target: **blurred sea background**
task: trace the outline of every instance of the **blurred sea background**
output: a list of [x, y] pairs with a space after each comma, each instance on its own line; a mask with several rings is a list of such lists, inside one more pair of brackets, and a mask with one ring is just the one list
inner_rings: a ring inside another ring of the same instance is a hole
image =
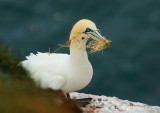
[[[89, 60], [91, 61], [94, 71], [94, 75], [90, 84], [85, 88], [79, 92], [94, 94], [98, 95], [115, 96], [121, 99], [125, 99], [137, 102], [140, 102], [152, 105], [156, 105], [160, 106], [160, 1], [156, 0], [100, 0], [30, 0], [0, 0], [0, 39], [2, 40], [5, 47], [9, 47], [12, 52], [16, 55], [20, 55], [24, 58], [31, 53], [35, 53], [38, 51], [43, 52], [47, 52], [50, 47], [52, 52], [53, 51], [58, 48], [58, 44], [63, 44], [67, 42], [71, 30], [74, 24], [79, 20], [84, 18], [89, 19], [95, 22], [97, 26], [101, 31], [102, 35], [112, 40], [111, 47], [101, 52], [93, 54], [89, 54]], [[68, 47], [59, 51], [61, 53], [69, 53]]]

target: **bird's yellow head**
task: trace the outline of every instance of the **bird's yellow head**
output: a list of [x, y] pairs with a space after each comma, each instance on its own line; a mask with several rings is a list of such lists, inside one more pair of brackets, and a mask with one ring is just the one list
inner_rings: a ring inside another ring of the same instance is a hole
[[102, 38], [103, 40], [103, 38], [99, 32], [99, 31], [96, 26], [94, 22], [91, 21], [86, 19], [83, 19], [79, 21], [73, 26], [70, 36], [70, 40], [71, 40], [81, 35], [83, 35], [83, 38], [91, 38], [95, 39], [98, 38]]
[[[83, 19], [79, 21], [73, 26], [70, 36], [69, 44], [71, 48], [72, 45], [74, 49], [75, 48], [84, 48], [86, 47], [91, 49], [92, 50], [88, 53], [93, 53], [99, 51], [100, 51], [106, 48], [106, 47], [110, 47], [110, 43], [111, 41], [106, 39], [105, 37], [101, 36], [100, 32], [97, 28], [94, 22], [91, 21], [86, 19]], [[95, 39], [91, 41], [90, 42], [87, 46], [85, 46], [87, 41], [90, 38]]]

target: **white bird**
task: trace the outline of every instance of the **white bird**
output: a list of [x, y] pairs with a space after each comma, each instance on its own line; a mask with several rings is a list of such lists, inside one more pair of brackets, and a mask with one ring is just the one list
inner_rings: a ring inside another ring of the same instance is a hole
[[41, 53], [39, 52], [35, 55], [31, 53], [30, 56], [26, 56], [27, 60], [21, 62], [22, 66], [30, 73], [30, 77], [36, 81], [42, 88], [50, 88], [56, 90], [61, 90], [65, 93], [69, 93], [75, 91], [77, 91], [87, 86], [91, 80], [92, 79], [93, 71], [92, 65], [88, 59], [88, 56], [86, 50], [86, 43], [89, 38], [93, 38], [95, 40], [99, 38], [103, 39], [103, 38], [98, 31], [98, 30], [95, 24], [91, 21], [86, 19], [83, 19], [79, 21], [73, 26], [70, 36], [70, 55], [66, 54], [57, 53], [53, 53], [49, 55], [48, 53]]

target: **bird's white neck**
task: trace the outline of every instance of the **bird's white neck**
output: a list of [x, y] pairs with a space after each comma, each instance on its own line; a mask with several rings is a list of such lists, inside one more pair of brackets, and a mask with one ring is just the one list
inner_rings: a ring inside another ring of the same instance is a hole
[[87, 40], [86, 39], [82, 39], [82, 37], [81, 37], [79, 38], [78, 38], [71, 40], [70, 49], [70, 55], [72, 59], [82, 61], [88, 60], [88, 56], [86, 50], [86, 44]]

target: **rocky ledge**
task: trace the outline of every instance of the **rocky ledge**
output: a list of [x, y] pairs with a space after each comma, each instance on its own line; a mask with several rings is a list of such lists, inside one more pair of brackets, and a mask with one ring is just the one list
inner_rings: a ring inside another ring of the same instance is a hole
[[156, 106], [149, 106], [149, 105], [137, 102], [130, 102], [132, 101], [118, 99], [117, 97], [112, 97], [100, 96], [88, 94], [80, 93], [76, 92], [72, 92], [71, 94], [71, 98], [73, 99], [86, 98], [93, 98], [90, 104], [89, 104], [84, 107], [82, 107], [83, 112], [86, 113], [160, 113], [160, 107]]

